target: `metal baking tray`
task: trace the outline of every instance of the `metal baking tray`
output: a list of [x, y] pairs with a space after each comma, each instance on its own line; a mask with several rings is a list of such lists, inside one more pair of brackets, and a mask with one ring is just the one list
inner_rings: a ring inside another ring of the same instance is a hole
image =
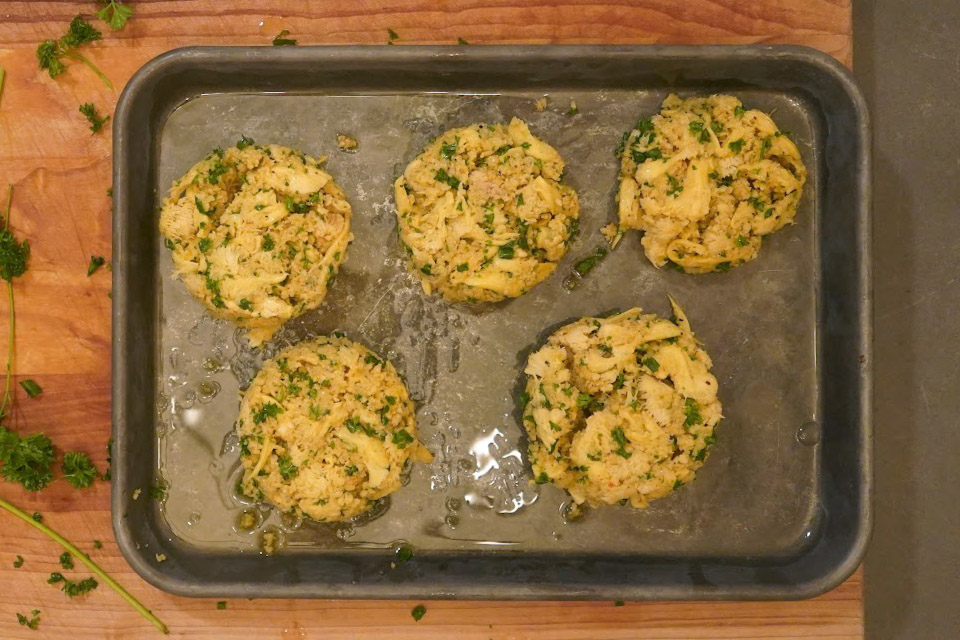
[[[851, 573], [862, 558], [871, 523], [869, 127], [864, 100], [847, 71], [826, 55], [800, 47], [654, 46], [462, 47], [208, 47], [174, 50], [148, 63], [128, 84], [117, 107], [114, 126], [113, 419], [113, 521], [120, 548], [137, 573], [162, 590], [193, 596], [366, 598], [637, 599], [803, 598], [831, 589]], [[667, 292], [679, 299], [714, 361], [725, 413], [717, 444], [695, 482], [639, 512], [624, 506], [593, 510], [576, 522], [564, 519], [565, 494], [554, 487], [531, 485], [514, 397], [526, 355], [554, 328], [569, 319], [637, 306], [665, 314]], [[290, 324], [262, 351], [250, 349], [232, 325], [211, 319], [175, 279], [157, 229], [157, 210], [170, 182], [215, 147], [230, 146], [243, 135], [320, 155], [353, 204], [355, 242], [324, 306]], [[639, 117], [655, 113], [670, 90], [685, 96], [727, 91], [768, 112], [795, 138], [810, 174], [796, 224], [766, 239], [759, 259], [724, 274], [693, 276], [653, 268], [643, 256], [634, 233], [576, 287], [565, 286], [574, 264], [603, 242], [598, 229], [614, 219], [618, 139]], [[278, 346], [337, 329], [394, 361], [417, 402], [420, 437], [437, 456], [431, 465], [415, 465], [407, 484], [366, 521], [342, 525], [295, 522], [245, 502], [232, 490], [238, 475], [238, 445], [231, 433], [240, 391]], [[453, 126], [507, 120], [516, 114], [567, 160], [566, 179], [581, 195], [581, 232], [555, 275], [518, 300], [472, 308], [425, 297], [406, 269], [395, 227], [391, 182], [431, 137]], [[258, 534], [239, 531], [234, 522], [244, 508], [283, 534], [283, 549], [272, 557], [259, 553]], [[334, 139], [341, 132], [360, 139], [357, 153], [339, 152]], [[396, 564], [395, 549], [405, 543], [416, 551], [412, 561]], [[150, 498], [149, 487], [160, 479], [167, 487], [162, 498]], [[545, 112], [533, 107], [543, 94], [550, 97]], [[566, 115], [572, 99], [580, 113]]]

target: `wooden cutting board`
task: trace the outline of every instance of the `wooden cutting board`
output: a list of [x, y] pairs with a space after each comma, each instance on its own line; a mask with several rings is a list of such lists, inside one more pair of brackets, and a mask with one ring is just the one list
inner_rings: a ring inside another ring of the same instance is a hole
[[[102, 469], [110, 426], [110, 273], [105, 269], [88, 278], [86, 270], [91, 254], [110, 255], [111, 142], [109, 129], [92, 136], [77, 106], [91, 101], [104, 113], [111, 113], [121, 88], [137, 67], [166, 50], [190, 44], [264, 45], [285, 27], [302, 44], [386, 44], [390, 28], [400, 36], [395, 44], [454, 43], [461, 37], [472, 43], [792, 43], [816, 47], [851, 65], [851, 0], [654, 0], [629, 2], [625, 0], [463, 0], [179, 1], [138, 0], [126, 30], [112, 33], [99, 21], [106, 38], [83, 51], [114, 81], [115, 92], [79, 63], [54, 81], [38, 69], [34, 51], [39, 41], [61, 36], [74, 14], [92, 15], [95, 2], [0, 2], [0, 65], [8, 71], [0, 109], [0, 185], [15, 184], [12, 227], [31, 242], [30, 272], [16, 284], [17, 372], [40, 383], [45, 392], [36, 400], [19, 393], [13, 424], [22, 433], [46, 431], [60, 450], [84, 449]], [[112, 539], [108, 482], [80, 492], [60, 481], [34, 495], [0, 481], [0, 495], [29, 511], [43, 511], [45, 521], [80, 545], [167, 623], [177, 637], [561, 639], [666, 638], [860, 638], [864, 634], [861, 572], [827, 595], [803, 602], [756, 602], [629, 603], [619, 608], [611, 602], [427, 602], [427, 615], [417, 624], [409, 613], [415, 602], [287, 601], [228, 600], [226, 611], [217, 609], [215, 601], [171, 597], [147, 585], [126, 565]], [[62, 550], [29, 526], [0, 512], [0, 637], [151, 638], [158, 632], [104, 586], [74, 602], [46, 581]], [[41, 609], [39, 632], [18, 625], [15, 613]], [[0, 312], [0, 336], [7, 336], [6, 305]], [[21, 569], [11, 566], [17, 553], [26, 559]], [[101, 551], [91, 548], [95, 538], [104, 541]]]

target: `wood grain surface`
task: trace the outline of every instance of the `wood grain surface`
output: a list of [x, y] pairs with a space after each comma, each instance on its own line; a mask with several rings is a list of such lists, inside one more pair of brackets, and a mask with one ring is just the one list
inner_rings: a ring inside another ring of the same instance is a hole
[[[44, 430], [61, 450], [86, 450], [102, 469], [110, 425], [110, 274], [105, 269], [88, 279], [85, 270], [91, 254], [110, 255], [111, 139], [107, 130], [93, 136], [77, 109], [80, 103], [93, 102], [105, 113], [111, 113], [122, 86], [138, 67], [163, 51], [190, 44], [267, 44], [284, 27], [303, 44], [387, 43], [387, 28], [399, 34], [396, 44], [455, 43], [459, 37], [475, 43], [793, 43], [814, 46], [851, 65], [851, 0], [654, 0], [629, 2], [625, 0], [463, 0], [179, 1], [140, 0], [125, 31], [111, 32], [99, 21], [106, 38], [83, 51], [113, 79], [113, 91], [78, 63], [54, 81], [38, 69], [34, 51], [38, 42], [61, 35], [74, 14], [93, 15], [95, 2], [0, 2], [0, 65], [8, 71], [0, 109], [0, 185], [15, 184], [12, 225], [33, 247], [29, 273], [17, 283], [17, 371], [43, 385], [44, 395], [33, 401], [20, 392], [13, 422], [22, 433]], [[171, 597], [147, 585], [128, 568], [111, 537], [108, 482], [80, 492], [60, 481], [34, 495], [0, 482], [0, 495], [29, 511], [42, 510], [48, 523], [86, 550], [168, 624], [176, 637], [561, 639], [668, 638], [860, 638], [863, 634], [861, 573], [830, 593], [805, 602], [733, 603], [593, 603], [427, 602], [427, 615], [417, 624], [409, 614], [414, 602], [291, 601], [228, 601], [226, 610], [218, 610], [214, 601]], [[0, 512], [0, 637], [149, 638], [159, 634], [105, 586], [74, 602], [45, 580], [58, 566], [60, 548], [18, 520]], [[41, 609], [40, 629], [35, 632], [17, 624], [15, 613]], [[7, 335], [6, 307], [0, 311], [0, 336]], [[11, 566], [17, 553], [26, 559], [21, 569]], [[101, 551], [91, 548], [95, 538], [104, 541]]]

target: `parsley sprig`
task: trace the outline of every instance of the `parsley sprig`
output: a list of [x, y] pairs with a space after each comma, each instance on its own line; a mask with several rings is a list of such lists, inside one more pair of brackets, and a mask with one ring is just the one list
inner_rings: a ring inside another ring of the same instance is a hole
[[[35, 520], [28, 514], [0, 497], [0, 507], [42, 532], [61, 546], [94, 573], [96, 577], [109, 586], [144, 617], [163, 633], [169, 633], [166, 625], [102, 569], [86, 554], [80, 551], [77, 547], [44, 524]], [[80, 585], [86, 582], [88, 592], [96, 582], [90, 583], [91, 578], [74, 584]], [[66, 585], [62, 585], [66, 592]]]
[[79, 14], [70, 23], [67, 33], [58, 40], [48, 39], [38, 45], [36, 52], [40, 68], [47, 71], [52, 79], [66, 71], [66, 67], [61, 58], [67, 58], [84, 63], [98, 75], [109, 88], [113, 89], [112, 83], [100, 69], [86, 57], [76, 52], [77, 48], [85, 44], [101, 39], [103, 34], [95, 28]]

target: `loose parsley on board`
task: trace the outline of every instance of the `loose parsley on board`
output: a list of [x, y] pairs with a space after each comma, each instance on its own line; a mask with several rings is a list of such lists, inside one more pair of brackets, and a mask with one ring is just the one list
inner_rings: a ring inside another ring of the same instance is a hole
[[101, 4], [107, 5], [96, 12], [96, 16], [101, 20], [108, 23], [111, 29], [115, 31], [122, 30], [133, 13], [133, 8], [116, 0], [97, 0]]
[[296, 46], [298, 43], [296, 39], [289, 38], [285, 37], [291, 33], [288, 29], [284, 29], [273, 39], [272, 44], [274, 46]]
[[66, 480], [70, 486], [76, 489], [86, 488], [91, 487], [98, 474], [96, 468], [86, 453], [74, 451], [65, 453], [61, 467], [61, 469]]
[[90, 130], [94, 133], [99, 132], [105, 123], [110, 120], [110, 116], [101, 116], [93, 103], [83, 103], [79, 108], [79, 112], [84, 115], [90, 124]]
[[85, 44], [101, 39], [103, 34], [96, 29], [79, 14], [70, 23], [67, 33], [58, 40], [48, 39], [38, 45], [36, 53], [40, 69], [46, 70], [52, 79], [66, 71], [66, 67], [61, 58], [67, 58], [84, 63], [99, 76], [109, 88], [113, 89], [113, 85], [103, 72], [86, 57], [76, 52], [77, 48]]

